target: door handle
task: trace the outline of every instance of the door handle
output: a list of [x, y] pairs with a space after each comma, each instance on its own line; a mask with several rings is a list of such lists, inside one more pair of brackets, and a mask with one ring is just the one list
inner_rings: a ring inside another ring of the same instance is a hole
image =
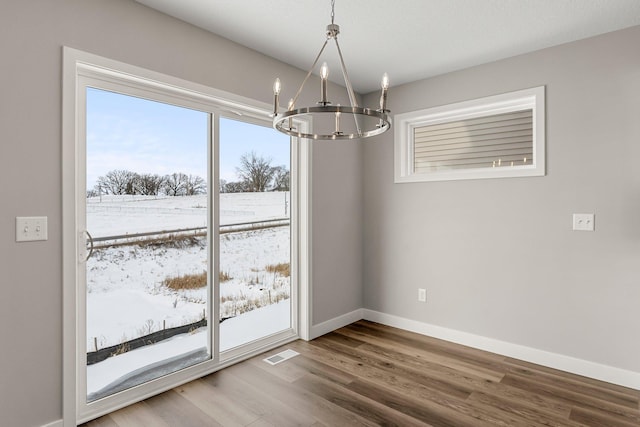
[[90, 244], [89, 251], [86, 257], [85, 262], [89, 260], [89, 259], [92, 255], [94, 250], [94, 242], [92, 237], [90, 233], [86, 230], [85, 231], [85, 232], [88, 238], [88, 240]]

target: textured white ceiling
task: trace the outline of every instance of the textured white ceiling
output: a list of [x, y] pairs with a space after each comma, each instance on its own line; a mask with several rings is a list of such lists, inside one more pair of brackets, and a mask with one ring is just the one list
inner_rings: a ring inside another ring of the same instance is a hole
[[[339, 40], [349, 75], [355, 90], [362, 94], [377, 90], [382, 73], [387, 71], [393, 85], [417, 80], [640, 24], [640, 0], [336, 0], [335, 21], [341, 28]], [[135, 0], [143, 4], [188, 22], [307, 71], [325, 39], [325, 28], [330, 22], [331, 0]], [[329, 53], [325, 58], [331, 69], [330, 79], [343, 84], [334, 48], [328, 45]]]

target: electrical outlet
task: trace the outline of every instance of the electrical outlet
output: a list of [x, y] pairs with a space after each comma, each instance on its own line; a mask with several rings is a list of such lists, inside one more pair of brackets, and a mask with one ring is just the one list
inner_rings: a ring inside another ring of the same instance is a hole
[[427, 289], [419, 288], [418, 291], [418, 301], [421, 302], [426, 302], [427, 295], [426, 290]]

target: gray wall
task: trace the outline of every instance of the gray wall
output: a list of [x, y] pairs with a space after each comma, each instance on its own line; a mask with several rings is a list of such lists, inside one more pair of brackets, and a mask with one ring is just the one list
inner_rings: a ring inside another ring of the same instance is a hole
[[[62, 368], [61, 111], [62, 45], [68, 46], [199, 83], [268, 103], [272, 102], [271, 86], [275, 76], [279, 76], [289, 91], [295, 90], [304, 77], [304, 72], [147, 8], [129, 0], [26, 0], [0, 2], [0, 52], [3, 56], [0, 71], [0, 137], [0, 338], [3, 346], [0, 355], [0, 424], [10, 426], [39, 426], [62, 417]], [[334, 144], [313, 146], [313, 230], [317, 237], [313, 246], [314, 295], [313, 321], [318, 323], [361, 307], [361, 151], [357, 144], [344, 147]], [[15, 244], [15, 216], [49, 216], [49, 241]], [[315, 87], [303, 102], [315, 102]]]
[[[640, 373], [640, 164], [640, 27], [633, 28], [393, 88], [390, 92], [390, 107], [395, 114], [542, 85], [546, 85], [547, 153], [547, 177], [398, 184], [393, 184], [393, 133], [385, 134], [364, 146], [364, 307], [414, 320], [574, 357]], [[596, 232], [571, 231], [572, 213], [596, 213]], [[423, 287], [428, 291], [428, 303], [417, 303], [417, 289]], [[365, 105], [376, 101], [378, 93], [365, 96]]]
[[313, 324], [316, 325], [362, 307], [362, 220], [363, 216], [362, 189], [362, 144], [358, 141], [325, 142], [321, 141], [313, 143], [327, 148], [322, 150], [314, 149], [313, 196], [313, 228], [312, 232], [313, 246], [312, 262], [313, 282]]

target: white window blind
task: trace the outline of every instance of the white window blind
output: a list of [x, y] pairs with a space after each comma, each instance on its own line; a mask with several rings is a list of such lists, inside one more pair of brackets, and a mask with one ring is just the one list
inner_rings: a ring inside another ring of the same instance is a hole
[[526, 110], [433, 125], [415, 127], [414, 132], [414, 173], [420, 173], [451, 169], [518, 166], [532, 162], [533, 150], [533, 110]]
[[400, 114], [395, 117], [395, 182], [409, 182], [545, 175], [544, 87], [530, 89], [407, 113]]

